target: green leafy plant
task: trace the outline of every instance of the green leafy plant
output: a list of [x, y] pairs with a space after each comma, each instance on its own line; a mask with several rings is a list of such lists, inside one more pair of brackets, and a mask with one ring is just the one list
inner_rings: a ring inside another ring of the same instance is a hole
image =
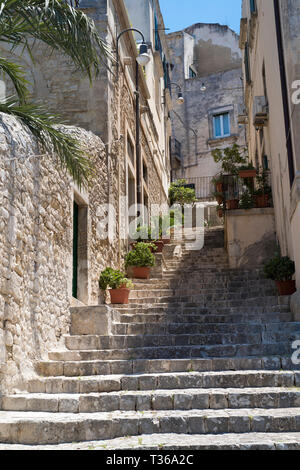
[[185, 179], [180, 179], [175, 182], [171, 183], [169, 190], [169, 197], [171, 204], [172, 205], [177, 203], [183, 206], [186, 204], [194, 204], [196, 201], [195, 190], [184, 186], [188, 183]]
[[125, 274], [118, 270], [115, 270], [109, 267], [108, 267], [101, 273], [99, 281], [99, 286], [101, 290], [105, 290], [109, 287], [112, 289], [117, 289], [121, 287], [125, 287], [129, 288], [133, 287], [132, 281], [127, 278]]
[[[33, 57], [36, 40], [41, 41], [53, 50], [61, 51], [72, 60], [76, 68], [88, 76], [92, 83], [93, 76], [99, 75], [101, 65], [107, 66], [105, 62], [109, 55], [108, 48], [101, 38], [93, 21], [81, 11], [71, 7], [68, 3], [62, 0], [0, 0], [0, 41], [7, 44], [12, 51], [19, 47]], [[3, 74], [9, 77], [14, 87], [16, 94], [0, 101], [0, 112], [14, 116], [20, 121], [25, 124], [49, 154], [56, 156], [62, 167], [67, 169], [77, 184], [86, 184], [92, 172], [92, 163], [82, 148], [81, 143], [58, 126], [61, 122], [59, 117], [51, 113], [43, 106], [30, 102], [29, 83], [25, 78], [25, 69], [8, 58], [0, 57], [0, 69]]]
[[291, 280], [295, 272], [295, 263], [288, 257], [282, 257], [278, 254], [266, 263], [264, 267], [264, 273], [266, 278], [271, 279], [275, 281], [286, 281]]
[[125, 263], [126, 269], [128, 266], [147, 267], [151, 267], [155, 266], [155, 257], [153, 253], [152, 254], [149, 248], [149, 244], [141, 242], [136, 245], [134, 249], [127, 254], [125, 258]]
[[253, 196], [249, 190], [246, 190], [241, 197], [239, 204], [239, 206], [241, 209], [245, 209], [247, 210], [253, 208], [254, 206]]
[[268, 179], [268, 171], [262, 168], [260, 168], [256, 178], [257, 183], [257, 187], [255, 191], [254, 190], [254, 195], [260, 196], [266, 194], [270, 195], [271, 197], [272, 191], [270, 184], [269, 186]]
[[238, 173], [241, 165], [246, 165], [248, 160], [246, 153], [246, 148], [242, 152], [237, 144], [233, 144], [233, 147], [228, 147], [222, 150], [220, 149], [216, 149], [212, 151], [212, 155], [216, 163], [222, 162], [222, 169], [225, 173], [233, 175]]
[[246, 165], [239, 166], [238, 171], [245, 170], [255, 170], [255, 168], [251, 162]]

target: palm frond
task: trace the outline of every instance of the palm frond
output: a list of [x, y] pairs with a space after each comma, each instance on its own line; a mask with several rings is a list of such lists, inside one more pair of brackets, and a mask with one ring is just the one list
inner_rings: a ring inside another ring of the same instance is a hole
[[26, 99], [28, 95], [28, 88], [29, 82], [25, 79], [24, 72], [22, 66], [16, 64], [5, 59], [0, 57], [0, 71], [9, 76], [15, 88], [18, 98], [21, 103], [25, 103]]
[[62, 0], [0, 0], [0, 40], [8, 42], [15, 46], [21, 44], [26, 44], [26, 47], [30, 47], [28, 36], [42, 41], [53, 49], [61, 50], [70, 57], [78, 68], [88, 74], [91, 81], [93, 72], [97, 75], [99, 73], [101, 64], [107, 66], [106, 59], [109, 55], [108, 47], [99, 35], [98, 31], [92, 19], [91, 19], [81, 11], [74, 8]]
[[79, 144], [78, 140], [63, 131], [58, 125], [62, 125], [58, 116], [48, 112], [39, 105], [31, 104], [18, 104], [17, 97], [11, 97], [0, 103], [0, 112], [15, 116], [17, 118], [30, 129], [33, 134], [49, 153], [58, 155], [61, 167], [68, 170], [75, 182], [80, 186], [86, 186], [92, 173], [92, 165], [91, 161]]

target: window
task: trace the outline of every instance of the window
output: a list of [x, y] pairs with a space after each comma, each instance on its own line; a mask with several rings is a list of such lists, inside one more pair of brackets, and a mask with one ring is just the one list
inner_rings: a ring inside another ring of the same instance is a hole
[[127, 141], [127, 153], [133, 166], [135, 165], [135, 151], [134, 146], [128, 134]]
[[219, 138], [226, 137], [230, 136], [230, 114], [228, 113], [224, 113], [217, 115], [213, 116], [213, 120], [214, 138]]
[[244, 60], [246, 79], [247, 83], [250, 84], [251, 82], [251, 77], [250, 64], [249, 47], [248, 43], [246, 43], [245, 46], [244, 56]]
[[257, 11], [257, 9], [256, 0], [250, 0], [250, 10], [251, 14], [256, 13]]

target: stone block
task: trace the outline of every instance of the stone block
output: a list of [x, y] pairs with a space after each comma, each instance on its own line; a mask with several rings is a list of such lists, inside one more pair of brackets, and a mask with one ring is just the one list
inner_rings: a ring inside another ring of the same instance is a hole
[[73, 307], [70, 309], [71, 313], [71, 334], [76, 335], [102, 335], [107, 336], [111, 335], [113, 309], [106, 305], [95, 305], [97, 306], [81, 307]]

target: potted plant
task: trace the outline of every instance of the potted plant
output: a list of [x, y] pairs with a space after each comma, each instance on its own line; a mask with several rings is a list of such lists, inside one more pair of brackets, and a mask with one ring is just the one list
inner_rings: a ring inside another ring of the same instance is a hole
[[256, 177], [257, 173], [257, 171], [251, 162], [247, 165], [243, 165], [238, 168], [239, 177], [244, 179], [248, 178], [252, 178]]
[[266, 263], [264, 267], [265, 278], [271, 279], [275, 281], [277, 286], [278, 292], [280, 296], [287, 295], [292, 295], [296, 290], [296, 285], [295, 280], [291, 280], [295, 272], [295, 263], [288, 257], [281, 257], [280, 255], [276, 255], [276, 256]]
[[241, 210], [242, 209], [248, 210], [254, 207], [254, 202], [253, 197], [249, 190], [246, 190], [243, 194], [240, 200], [239, 206]]
[[229, 199], [227, 200], [226, 201], [226, 209], [229, 210], [235, 210], [239, 208], [239, 199]]
[[218, 204], [218, 205], [222, 204], [223, 200], [223, 193], [218, 191], [217, 191], [213, 193], [213, 195], [215, 198]]
[[212, 179], [212, 183], [215, 185], [216, 191], [216, 192], [224, 194], [223, 193], [223, 174], [221, 173], [217, 175]]
[[212, 155], [216, 163], [222, 163], [222, 171], [227, 174], [232, 175], [237, 175], [240, 167], [240, 165], [246, 165], [248, 160], [246, 153], [247, 149], [243, 149], [243, 152], [237, 144], [233, 144], [232, 147], [228, 147], [224, 149], [216, 149], [212, 151]]
[[99, 280], [99, 286], [101, 290], [105, 291], [109, 287], [110, 287], [109, 291], [112, 304], [128, 304], [129, 298], [130, 290], [133, 286], [132, 281], [126, 278], [125, 274], [118, 270], [115, 270], [109, 267], [107, 267], [101, 274]]
[[268, 174], [266, 170], [265, 169], [261, 169], [257, 177], [258, 188], [253, 192], [255, 204], [257, 208], [264, 208], [269, 206], [270, 204], [270, 199], [272, 192], [270, 185], [268, 183]]
[[131, 265], [133, 268], [133, 277], [140, 279], [149, 279], [150, 275], [150, 267], [153, 267], [155, 264], [155, 258], [154, 254], [150, 252], [149, 245], [146, 243], [141, 242], [136, 245], [134, 249], [127, 254], [125, 258], [125, 265], [127, 269]]
[[151, 228], [148, 228], [148, 226], [139, 226], [133, 236], [133, 237], [135, 241], [131, 242], [130, 245], [133, 250], [137, 244], [137, 243], [142, 242], [147, 243], [151, 252], [153, 253], [154, 252], [158, 249], [157, 246], [156, 242], [152, 240], [151, 233]]

